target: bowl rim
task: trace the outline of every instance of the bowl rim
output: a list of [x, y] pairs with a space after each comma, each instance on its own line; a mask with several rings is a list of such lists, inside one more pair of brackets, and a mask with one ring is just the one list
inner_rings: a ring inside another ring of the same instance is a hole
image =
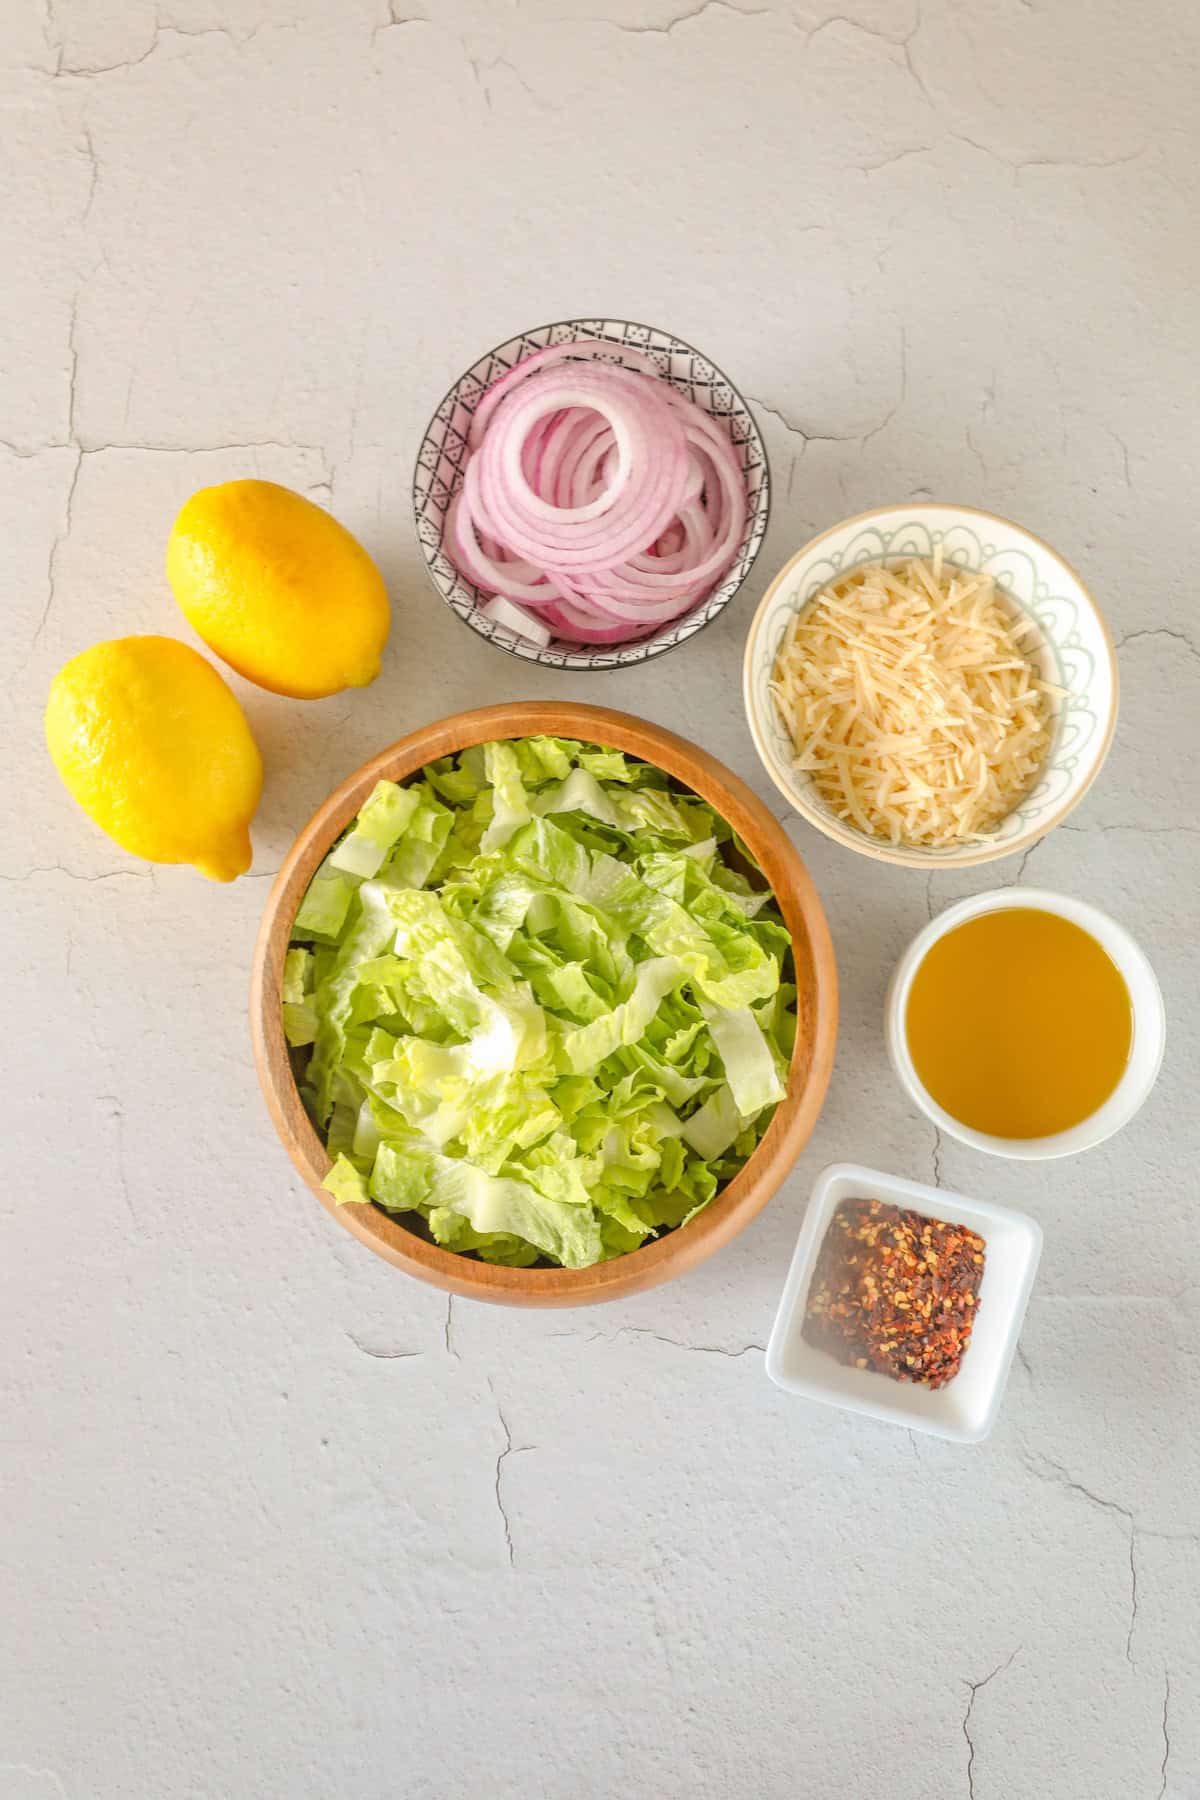
[[[340, 784], [299, 832], [271, 886], [253, 952], [250, 1007], [254, 1061], [269, 1114], [293, 1164], [325, 1209], [361, 1241], [394, 1265], [452, 1294], [510, 1304], [568, 1306], [606, 1300], [649, 1288], [694, 1266], [725, 1244], [763, 1208], [790, 1171], [817, 1120], [832, 1072], [838, 1012], [837, 976], [832, 939], [812, 878], [783, 827], [747, 785], [709, 753], [648, 720], [586, 703], [563, 701], [503, 702], [459, 713], [421, 726], [364, 763]], [[426, 1242], [376, 1206], [338, 1205], [320, 1184], [331, 1162], [300, 1101], [284, 1038], [280, 997], [283, 962], [296, 909], [316, 867], [379, 778], [405, 779], [436, 758], [493, 738], [524, 737], [541, 731], [607, 743], [653, 762], [714, 805], [742, 836], [771, 884], [792, 937], [804, 1010], [785, 1095], [759, 1145], [743, 1167], [695, 1220], [651, 1244], [588, 1269], [512, 1269], [480, 1262]]]
[[[1007, 516], [950, 501], [893, 502], [848, 516], [811, 538], [782, 565], [767, 587], [749, 627], [743, 657], [743, 699], [749, 729], [765, 772], [796, 812], [835, 843], [882, 862], [931, 872], [979, 866], [1031, 848], [1065, 819], [1086, 794], [1105, 763], [1115, 735], [1120, 705], [1119, 667], [1114, 641], [1104, 614], [1073, 564], [1045, 539]], [[842, 531], [910, 508], [916, 511], [941, 512], [992, 524], [1019, 534], [1063, 566], [1094, 617], [1108, 655], [1112, 696], [1104, 729], [1082, 781], [1049, 818], [1005, 844], [975, 845], [936, 858], [916, 850], [872, 842], [809, 804], [780, 778], [768, 751], [757, 704], [752, 670], [757, 646], [769, 608], [794, 568], [829, 538]]]
[[[418, 531], [418, 476], [422, 467], [420, 457], [440, 412], [476, 364], [497, 355], [512, 339], [565, 329], [574, 329], [597, 322], [583, 317], [551, 321], [510, 335], [483, 353], [455, 379], [434, 408], [418, 440], [409, 487], [412, 509], [412, 529], [420, 554], [423, 571], [431, 587], [460, 624], [474, 636], [524, 664], [582, 674], [607, 674], [629, 669], [686, 646], [716, 621], [739, 595], [750, 578], [762, 552], [770, 526], [774, 480], [765, 436], [746, 396], [708, 354], [670, 330], [635, 320], [602, 320], [671, 339], [674, 344], [707, 363], [735, 397], [751, 422], [762, 458], [764, 499], [761, 536], [737, 585], [693, 632], [673, 642], [655, 645], [654, 636], [640, 641], [637, 647], [641, 653], [626, 660], [594, 665], [581, 663], [541, 664], [533, 646], [527, 651], [497, 641], [456, 610], [436, 580], [427, 548]], [[576, 653], [582, 655], [587, 646], [578, 646]], [[615, 650], [627, 647], [618, 644], [610, 647]]]
[[[1147, 954], [1126, 927], [1092, 902], [1047, 889], [1011, 886], [968, 896], [944, 908], [915, 935], [897, 962], [885, 1001], [884, 1036], [891, 1067], [908, 1095], [935, 1127], [975, 1150], [1010, 1162], [1052, 1161], [1096, 1147], [1127, 1125], [1146, 1102], [1157, 1080], [1165, 1053], [1166, 1015], [1160, 986]], [[1129, 1059], [1115, 1088], [1094, 1112], [1066, 1130], [1036, 1138], [1006, 1138], [974, 1129], [953, 1116], [935, 1100], [919, 1077], [909, 1048], [905, 1020], [908, 1000], [916, 973], [934, 945], [959, 926], [988, 912], [1020, 908], [1047, 911], [1078, 925], [1096, 940], [1115, 964], [1128, 990], [1133, 1026]]]

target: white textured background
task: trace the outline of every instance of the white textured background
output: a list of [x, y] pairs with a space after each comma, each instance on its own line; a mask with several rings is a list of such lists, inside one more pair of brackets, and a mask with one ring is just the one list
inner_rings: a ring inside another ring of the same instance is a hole
[[[1, 1142], [0, 1800], [537, 1800], [1193, 1800], [1200, 1792], [1200, 1415], [1196, 958], [1200, 749], [1196, 561], [1200, 18], [1187, 0], [846, 0], [736, 8], [719, 0], [425, 0], [225, 0], [8, 0], [3, 9], [0, 359], [5, 1117]], [[887, 1073], [879, 1017], [889, 967], [928, 909], [997, 878], [935, 879], [871, 866], [794, 824], [830, 914], [844, 979], [844, 1027], [828, 1108], [791, 1181], [734, 1246], [674, 1287], [588, 1313], [525, 1316], [447, 1303], [360, 1250], [294, 1180], [257, 1099], [244, 1017], [249, 950], [270, 873], [307, 812], [363, 757], [426, 718], [501, 697], [571, 694], [627, 707], [694, 735], [766, 791], [740, 714], [739, 646], [767, 576], [812, 531], [870, 504], [924, 495], [984, 504], [1046, 534], [1091, 580], [1119, 636], [1125, 699], [1114, 754], [1092, 798], [1032, 856], [1026, 878], [1091, 897], [1131, 925], [1154, 958], [1170, 1004], [1170, 1052], [1152, 1103], [1120, 1138], [1080, 1159], [1030, 1172], [934, 1143]], [[619, 678], [532, 673], [468, 635], [421, 580], [406, 490], [425, 419], [462, 366], [520, 327], [592, 311], [661, 323], [707, 350], [759, 406], [777, 477], [773, 526], [751, 591], [679, 654]], [[125, 859], [58, 792], [39, 738], [44, 691], [59, 662], [101, 635], [186, 630], [161, 571], [173, 511], [195, 486], [253, 473], [329, 502], [381, 561], [396, 607], [385, 672], [372, 689], [309, 705], [244, 694], [269, 767], [252, 877], [227, 890]], [[814, 1171], [846, 1156], [1030, 1208], [1044, 1222], [1047, 1251], [997, 1433], [966, 1451], [788, 1400], [764, 1381], [761, 1351]]]

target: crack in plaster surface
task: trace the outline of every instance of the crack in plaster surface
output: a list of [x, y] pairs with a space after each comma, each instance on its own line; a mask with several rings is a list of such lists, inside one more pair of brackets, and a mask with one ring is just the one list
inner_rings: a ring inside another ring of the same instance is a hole
[[968, 1746], [967, 1773], [968, 1789], [970, 1800], [975, 1800], [975, 1791], [973, 1771], [976, 1754], [976, 1749], [970, 1730], [970, 1723], [978, 1693], [1000, 1674], [1008, 1669], [1019, 1652], [1020, 1646], [1004, 1661], [978, 1682], [966, 1682], [969, 1692], [968, 1702], [962, 1723], [962, 1731]]
[[533, 1445], [514, 1445], [511, 1429], [490, 1379], [488, 1386], [495, 1402], [500, 1425], [503, 1431], [505, 1442], [496, 1459], [494, 1477], [494, 1491], [495, 1501], [503, 1526], [509, 1567], [515, 1566], [515, 1549], [509, 1517], [503, 1500], [502, 1483], [504, 1464], [510, 1456], [524, 1454], [534, 1449]]
[[1067, 1491], [1079, 1493], [1095, 1508], [1109, 1513], [1124, 1520], [1128, 1533], [1128, 1564], [1130, 1579], [1129, 1614], [1125, 1645], [1126, 1660], [1132, 1666], [1135, 1661], [1133, 1653], [1133, 1640], [1137, 1621], [1139, 1601], [1138, 1591], [1137, 1552], [1138, 1525], [1133, 1512], [1122, 1504], [1097, 1494], [1072, 1476], [1069, 1470], [1043, 1454], [1040, 1459], [1044, 1467], [1039, 1469], [1030, 1457], [1024, 1457], [1027, 1468], [1039, 1479], [1050, 1480], [1057, 1477], [1056, 1483]]
[[347, 1331], [345, 1335], [359, 1352], [373, 1360], [405, 1360], [420, 1357], [423, 1353], [418, 1350], [411, 1350], [371, 1347], [361, 1341], [353, 1332]]

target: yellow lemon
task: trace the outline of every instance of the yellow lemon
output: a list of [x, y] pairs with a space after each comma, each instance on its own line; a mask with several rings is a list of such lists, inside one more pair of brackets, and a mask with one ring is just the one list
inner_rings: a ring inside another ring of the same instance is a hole
[[317, 698], [369, 683], [377, 676], [390, 625], [388, 596], [375, 564], [359, 544], [328, 512], [285, 487], [259, 480], [239, 480], [200, 490], [187, 501], [175, 521], [167, 551], [167, 574], [182, 611], [210, 649], [244, 677], [274, 692], [298, 698]]
[[98, 643], [71, 660], [56, 674], [44, 717], [48, 746], [62, 781], [83, 810], [124, 849], [155, 863], [190, 863], [211, 879], [228, 882], [249, 868], [252, 856], [249, 828], [262, 788], [262, 760], [241, 707], [225, 681], [201, 655], [180, 641], [156, 636], [135, 636]]

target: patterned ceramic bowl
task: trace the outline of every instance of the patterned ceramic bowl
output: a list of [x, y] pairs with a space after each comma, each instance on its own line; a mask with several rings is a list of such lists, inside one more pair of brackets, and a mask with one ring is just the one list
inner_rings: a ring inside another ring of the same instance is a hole
[[[751, 626], [744, 661], [744, 697], [751, 731], [766, 771], [797, 812], [837, 842], [880, 860], [909, 867], [968, 867], [1028, 849], [1071, 811], [1099, 772], [1111, 743], [1118, 711], [1118, 674], [1114, 648], [1102, 615], [1076, 573], [1046, 543], [1007, 520], [971, 508], [932, 503], [884, 508], [846, 520], [812, 540], [789, 561], [770, 584]], [[769, 691], [772, 671], [784, 634], [797, 612], [826, 584], [863, 563], [914, 556], [930, 557], [939, 544], [946, 559], [968, 569], [992, 574], [1015, 605], [1035, 621], [1041, 633], [1040, 656], [1045, 678], [1068, 692], [1056, 703], [1052, 743], [1037, 783], [1000, 825], [992, 841], [942, 849], [894, 847], [847, 824], [826, 807], [807, 776], [794, 770], [791, 741]]]
[[[766, 531], [769, 512], [769, 472], [764, 444], [748, 406], [715, 364], [678, 338], [653, 328], [622, 321], [583, 319], [546, 325], [514, 337], [476, 361], [445, 395], [423, 437], [414, 473], [413, 498], [418, 537], [431, 581], [452, 610], [477, 633], [517, 657], [549, 667], [587, 671], [619, 668], [646, 661], [687, 641], [718, 615], [749, 575]], [[457, 570], [442, 547], [448, 507], [463, 480], [467, 427], [486, 389], [515, 364], [548, 345], [595, 338], [637, 350], [650, 357], [666, 380], [720, 423], [728, 434], [745, 475], [749, 500], [748, 525], [733, 565], [707, 599], [654, 634], [627, 645], [583, 646], [553, 640], [545, 649], [484, 617], [480, 608], [487, 598]]]

